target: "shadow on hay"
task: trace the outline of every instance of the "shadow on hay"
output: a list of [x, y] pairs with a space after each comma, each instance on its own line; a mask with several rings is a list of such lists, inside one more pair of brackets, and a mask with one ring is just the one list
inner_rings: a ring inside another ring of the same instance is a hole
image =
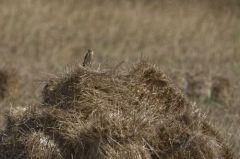
[[225, 158], [229, 159], [234, 157], [231, 150], [218, 133], [207, 121], [203, 115], [195, 108], [191, 104], [183, 95], [180, 91], [173, 86], [168, 78], [163, 73], [153, 66], [141, 61], [125, 75], [120, 75], [107, 72], [101, 72], [83, 68], [79, 66], [73, 71], [55, 79], [50, 79], [43, 90], [43, 101], [42, 105], [22, 108], [18, 107], [10, 111], [7, 117], [8, 121], [7, 127], [5, 131], [1, 133], [0, 150], [0, 158], [16, 158], [53, 159], [71, 158], [94, 159], [100, 158], [104, 159], [111, 158], [118, 159], [122, 158], [137, 159], [143, 158], [148, 159], [174, 158], [179, 159], [187, 158], [206, 159]]

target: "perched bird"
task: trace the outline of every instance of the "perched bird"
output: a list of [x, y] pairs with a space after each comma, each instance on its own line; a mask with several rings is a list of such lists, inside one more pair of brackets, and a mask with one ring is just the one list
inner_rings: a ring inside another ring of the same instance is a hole
[[93, 58], [93, 56], [94, 52], [90, 49], [88, 49], [84, 59], [83, 64], [84, 68], [86, 66], [91, 66]]

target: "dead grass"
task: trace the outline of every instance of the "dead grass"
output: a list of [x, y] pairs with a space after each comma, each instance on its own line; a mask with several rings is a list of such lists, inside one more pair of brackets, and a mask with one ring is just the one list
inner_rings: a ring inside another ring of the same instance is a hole
[[19, 97], [17, 97], [19, 92], [18, 91], [18, 81], [19, 83], [18, 75], [15, 69], [3, 67], [0, 70], [0, 109], [0, 129], [4, 128], [5, 122], [3, 115], [4, 112], [9, 109], [10, 105], [9, 102], [14, 100]]
[[7, 90], [8, 81], [6, 73], [2, 72], [0, 72], [0, 98], [2, 99], [6, 96]]
[[109, 158], [137, 158], [194, 158], [198, 159], [233, 158], [232, 150], [225, 141], [219, 134], [207, 121], [197, 109], [193, 108], [189, 101], [176, 89], [172, 85], [166, 75], [154, 67], [145, 63], [140, 63], [131, 70], [128, 74], [122, 75], [117, 75], [105, 72], [90, 70], [80, 67], [77, 68], [72, 72], [58, 78], [54, 83], [50, 82], [49, 85], [53, 85], [53, 89], [44, 91], [43, 105], [29, 108], [17, 108], [11, 111], [8, 117], [8, 123], [5, 131], [2, 135], [0, 144], [2, 158], [12, 155], [11, 158], [31, 158], [35, 159], [46, 158], [78, 158], [82, 159]]
[[10, 97], [14, 98], [12, 97], [16, 96], [17, 86], [17, 79], [18, 81], [17, 76], [16, 71], [15, 71], [11, 69], [8, 70], [4, 68], [0, 70], [0, 100], [3, 100], [5, 98]]
[[[3, 0], [0, 3], [0, 25], [1, 29], [0, 36], [0, 64], [9, 67], [17, 68], [19, 75], [19, 92], [17, 96], [14, 100], [5, 100], [0, 103], [1, 111], [8, 109], [13, 106], [32, 105], [41, 103], [41, 88], [36, 81], [50, 75], [54, 72], [62, 70], [68, 63], [81, 63], [86, 49], [93, 48], [96, 55], [94, 65], [103, 67], [115, 65], [123, 60], [129, 65], [141, 57], [148, 57], [149, 61], [158, 65], [165, 72], [170, 75], [177, 71], [181, 75], [187, 72], [193, 74], [203, 71], [206, 76], [211, 75], [211, 77], [218, 75], [229, 78], [231, 86], [232, 96], [228, 104], [205, 100], [200, 100], [196, 99], [197, 104], [209, 117], [220, 131], [224, 133], [224, 137], [232, 144], [236, 153], [239, 154], [240, 146], [239, 107], [240, 81], [239, 26], [239, 3], [237, 0], [197, 1], [174, 1], [176, 0], [167, 1], [163, 0], [159, 1], [154, 0], [148, 1], [144, 0], [138, 1], [133, 0], [125, 1], [113, 1], [105, 0], [101, 2], [97, 0], [85, 1], [68, 0], [70, 1], [57, 0], [47, 1], [21, 0], [23, 1], [13, 0], [9, 1]], [[176, 74], [174, 80], [179, 79], [181, 84], [183, 79]]]

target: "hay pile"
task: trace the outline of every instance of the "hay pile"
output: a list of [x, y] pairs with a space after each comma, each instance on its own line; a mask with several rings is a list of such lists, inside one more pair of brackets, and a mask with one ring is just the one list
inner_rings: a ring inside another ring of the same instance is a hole
[[198, 159], [211, 159], [222, 158], [231, 159], [233, 156], [230, 149], [219, 135], [209, 124], [206, 120], [186, 99], [178, 90], [174, 88], [168, 78], [154, 67], [145, 63], [141, 63], [125, 75], [119, 75], [108, 72], [97, 72], [80, 67], [69, 73], [61, 77], [49, 80], [43, 91], [43, 104], [40, 106], [34, 106], [22, 108], [19, 107], [10, 111], [6, 131], [1, 133], [0, 152], [0, 158], [64, 159], [72, 158], [83, 159], [160, 159], [164, 158], [179, 159], [193, 158]]

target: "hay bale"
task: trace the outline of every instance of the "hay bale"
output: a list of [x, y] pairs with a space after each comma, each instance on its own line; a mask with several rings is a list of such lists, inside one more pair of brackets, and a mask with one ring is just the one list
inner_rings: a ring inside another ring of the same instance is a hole
[[26, 137], [26, 141], [25, 141], [27, 156], [28, 158], [39, 159], [54, 159], [58, 158], [58, 159], [62, 158], [58, 147], [54, 141], [49, 139], [46, 135], [41, 132], [33, 132], [33, 133]]
[[7, 97], [9, 96], [12, 97], [16, 95], [17, 90], [16, 85], [17, 87], [17, 78], [16, 71], [12, 69], [1, 69], [0, 72], [0, 100], [2, 100]]
[[[145, 63], [140, 63], [125, 75], [117, 75], [107, 72], [98, 72], [80, 67], [78, 67], [73, 71], [62, 76], [57, 79], [52, 79], [44, 89], [43, 94], [43, 105], [24, 110], [24, 115], [19, 115], [16, 121], [13, 117], [9, 117], [8, 128], [5, 133], [7, 136], [2, 135], [2, 139], [0, 143], [0, 148], [3, 152], [2, 157], [8, 156], [10, 151], [8, 146], [4, 146], [5, 140], [7, 140], [8, 145], [14, 145], [19, 149], [15, 151], [12, 158], [17, 157], [23, 153], [22, 158], [40, 158], [47, 155], [57, 158], [103, 159], [112, 158], [117, 159], [124, 158], [135, 159], [174, 158], [179, 159], [194, 158], [198, 159], [233, 158], [231, 150], [220, 135], [212, 127], [202, 115], [199, 111], [195, 110], [190, 103], [181, 92], [176, 90], [164, 73], [154, 67]], [[40, 143], [41, 138], [51, 141], [51, 145]], [[54, 145], [53, 150], [46, 151], [49, 146]], [[35, 146], [34, 142], [39, 144]]]

